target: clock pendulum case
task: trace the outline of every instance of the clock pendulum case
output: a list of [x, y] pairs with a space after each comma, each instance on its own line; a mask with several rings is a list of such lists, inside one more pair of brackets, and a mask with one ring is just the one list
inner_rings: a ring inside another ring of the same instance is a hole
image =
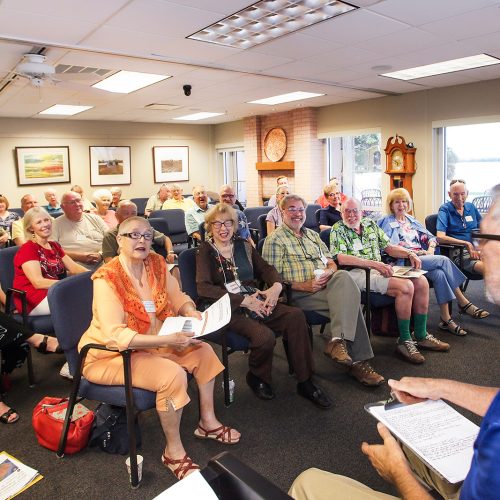
[[409, 192], [411, 198], [413, 199], [412, 178], [415, 172], [415, 156], [416, 148], [412, 147], [413, 144], [407, 145], [404, 137], [397, 135], [389, 138], [385, 149], [386, 157], [386, 168], [385, 173], [389, 175], [390, 179], [390, 189], [403, 188]]

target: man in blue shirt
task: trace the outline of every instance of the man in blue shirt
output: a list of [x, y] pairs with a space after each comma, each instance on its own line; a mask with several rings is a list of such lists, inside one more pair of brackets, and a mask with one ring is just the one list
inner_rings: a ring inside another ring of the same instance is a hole
[[464, 180], [460, 179], [455, 179], [450, 182], [450, 189], [448, 193], [451, 201], [445, 203], [439, 208], [436, 230], [437, 228], [437, 236], [440, 243], [465, 245], [463, 260], [463, 267], [466, 271], [484, 274], [484, 265], [481, 260], [480, 253], [473, 247], [472, 240], [471, 231], [479, 228], [481, 220], [481, 216], [476, 208], [472, 203], [466, 202], [468, 191]]

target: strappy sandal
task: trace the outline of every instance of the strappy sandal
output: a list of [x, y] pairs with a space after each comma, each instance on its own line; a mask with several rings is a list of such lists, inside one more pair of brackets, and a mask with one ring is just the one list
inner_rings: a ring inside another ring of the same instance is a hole
[[[19, 419], [20, 417], [16, 410], [14, 408], [10, 408], [0, 416], [0, 422], [4, 424], [12, 424], [16, 423]], [[12, 415], [13, 415], [15, 414], [18, 416], [12, 420], [9, 420]]]
[[470, 302], [464, 306], [460, 306], [459, 309], [459, 314], [466, 314], [474, 318], [475, 319], [482, 319], [487, 317], [491, 314], [485, 310], [474, 305]]
[[440, 321], [438, 326], [440, 330], [447, 331], [455, 335], [459, 336], [463, 336], [467, 335], [467, 331], [463, 329], [460, 325], [457, 325], [452, 318], [446, 321], [441, 318], [441, 321]]
[[200, 467], [192, 461], [192, 460], [186, 453], [182, 459], [176, 460], [171, 459], [164, 454], [163, 454], [161, 458], [163, 465], [169, 469], [174, 475], [178, 480], [182, 480], [191, 471], [200, 470]]
[[240, 438], [232, 438], [231, 434], [232, 428], [227, 426], [222, 425], [215, 429], [211, 430], [207, 430], [202, 427], [199, 424], [197, 428], [194, 432], [195, 437], [202, 439], [212, 439], [224, 444], [228, 444], [230, 445], [237, 444], [240, 440]]
[[48, 336], [44, 335], [42, 342], [39, 344], [37, 348], [36, 348], [39, 353], [44, 354], [62, 354], [63, 352], [62, 348], [58, 345], [55, 351], [51, 351], [47, 350], [48, 344]]

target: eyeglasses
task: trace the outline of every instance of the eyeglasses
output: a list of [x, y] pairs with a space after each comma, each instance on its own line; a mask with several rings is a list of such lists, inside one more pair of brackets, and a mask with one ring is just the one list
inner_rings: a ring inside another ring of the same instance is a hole
[[121, 233], [120, 236], [124, 236], [134, 240], [138, 240], [142, 237], [143, 239], [147, 241], [151, 241], [153, 238], [153, 233], [149, 232], [144, 233], [134, 232], [130, 232], [128, 233]]
[[231, 198], [231, 199], [236, 197], [236, 195], [230, 194], [223, 194], [222, 193], [221, 198]]
[[301, 213], [305, 212], [305, 208], [290, 207], [286, 209], [286, 210], [291, 213]]
[[353, 215], [357, 215], [359, 212], [359, 210], [357, 209], [344, 209], [344, 211], [347, 215], [351, 214]]
[[225, 221], [216, 221], [212, 222], [212, 226], [217, 229], [220, 229], [223, 225], [227, 228], [229, 228], [233, 227], [234, 223], [234, 221], [232, 220], [227, 220]]
[[328, 193], [328, 197], [340, 196], [340, 192], [333, 192], [329, 194]]
[[455, 184], [458, 183], [463, 183], [464, 185], [466, 184], [465, 180], [461, 179], [452, 179], [450, 182], [450, 187]]

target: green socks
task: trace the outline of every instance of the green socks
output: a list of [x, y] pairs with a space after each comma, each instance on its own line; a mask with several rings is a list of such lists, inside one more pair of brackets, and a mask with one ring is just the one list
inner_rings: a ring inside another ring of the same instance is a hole
[[398, 319], [397, 321], [398, 325], [399, 335], [400, 340], [403, 341], [411, 340], [410, 329], [410, 319]]
[[426, 337], [427, 333], [426, 329], [427, 321], [427, 314], [414, 314], [414, 328], [415, 336], [417, 341], [424, 340]]

